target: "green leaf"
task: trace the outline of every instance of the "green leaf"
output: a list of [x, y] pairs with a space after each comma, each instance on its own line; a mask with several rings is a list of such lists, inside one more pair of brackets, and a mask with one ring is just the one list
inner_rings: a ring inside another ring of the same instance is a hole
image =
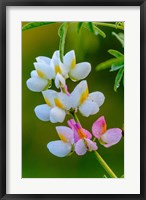
[[106, 34], [100, 29], [91, 22], [86, 23], [86, 21], [83, 25], [83, 27], [87, 29], [95, 35], [99, 35], [98, 34], [102, 36], [104, 39], [106, 36]]
[[78, 22], [77, 27], [77, 33], [79, 33], [81, 28], [83, 24], [83, 22]]
[[116, 65], [121, 65], [121, 62], [124, 62], [124, 57], [122, 56], [118, 58], [113, 58], [103, 62], [96, 66], [96, 69], [97, 71], [106, 69], [110, 68], [113, 64]]
[[100, 29], [96, 26], [94, 24], [94, 31], [95, 29], [97, 33], [98, 31], [98, 34], [102, 36], [104, 39], [106, 36], [106, 34]]
[[88, 22], [88, 26], [90, 31], [93, 32], [96, 36], [96, 31], [94, 29], [92, 22]]
[[83, 27], [87, 29], [89, 31], [95, 34], [95, 35], [99, 34], [98, 33], [97, 34], [93, 27], [93, 24], [90, 22], [84, 22], [83, 25]]
[[103, 178], [108, 178], [104, 173]]
[[65, 44], [65, 40], [68, 28], [69, 24], [70, 23], [67, 22], [63, 23], [60, 27], [58, 31], [58, 34], [60, 38], [59, 47], [60, 55], [60, 59], [63, 63], [64, 50]]
[[122, 79], [124, 72], [124, 68], [121, 68], [118, 72], [116, 78], [115, 77], [114, 91], [116, 92], [120, 85], [120, 83]]
[[118, 70], [124, 67], [124, 65], [112, 65], [110, 71], [110, 72]]
[[124, 178], [124, 173], [123, 175], [119, 178]]
[[26, 24], [22, 27], [22, 31], [23, 31], [31, 29], [42, 26], [52, 24], [57, 22], [31, 22]]
[[123, 48], [124, 46], [124, 38], [121, 37], [121, 34], [117, 34], [114, 32], [112, 32], [112, 35], [116, 37], [122, 45]]
[[118, 34], [120, 38], [124, 41], [124, 33], [121, 32]]
[[116, 50], [110, 49], [109, 48], [108, 53], [109, 53], [115, 57], [118, 58], [122, 56], [125, 56], [120, 52]]

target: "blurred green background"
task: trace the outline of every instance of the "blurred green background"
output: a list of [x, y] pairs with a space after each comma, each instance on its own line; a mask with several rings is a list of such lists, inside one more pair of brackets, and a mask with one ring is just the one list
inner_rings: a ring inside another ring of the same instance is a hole
[[[105, 171], [98, 162], [93, 152], [89, 152], [83, 156], [77, 156], [75, 153], [68, 157], [62, 158], [56, 157], [49, 152], [46, 146], [49, 141], [57, 140], [58, 136], [55, 129], [55, 125], [67, 125], [66, 121], [70, 118], [66, 116], [66, 118], [63, 124], [53, 124], [49, 122], [42, 122], [35, 116], [34, 109], [37, 105], [43, 104], [44, 100], [41, 93], [35, 93], [29, 90], [26, 85], [26, 81], [30, 77], [30, 73], [34, 68], [33, 63], [37, 56], [46, 56], [51, 57], [55, 50], [58, 50], [59, 44], [58, 29], [61, 23], [54, 23], [56, 24], [47, 25], [22, 32], [22, 178], [101, 178], [105, 175], [109, 177]], [[73, 22], [68, 30], [65, 47], [65, 53], [71, 50], [75, 50], [77, 63], [86, 61], [91, 63], [92, 67], [92, 70], [87, 79], [90, 92], [97, 91], [103, 92], [105, 96], [105, 103], [101, 106], [100, 110], [97, 114], [87, 118], [80, 115], [78, 115], [83, 127], [91, 131], [92, 124], [96, 119], [102, 115], [104, 115], [106, 119], [108, 128], [122, 128], [124, 121], [124, 89], [122, 84], [116, 93], [114, 91], [114, 81], [117, 72], [109, 72], [109, 70], [105, 70], [97, 72], [95, 70], [96, 65], [112, 57], [107, 51], [109, 49], [115, 49], [123, 52], [123, 48], [119, 42], [110, 32], [114, 31], [118, 33], [122, 31], [107, 27], [99, 27], [105, 32], [107, 36], [105, 39], [100, 36], [95, 36], [83, 27], [78, 35], [77, 30], [77, 24]], [[98, 151], [100, 154], [114, 171], [118, 177], [122, 176], [124, 173], [124, 142], [123, 137], [118, 144], [109, 148], [105, 148], [98, 143]], [[67, 82], [70, 93], [78, 82], [73, 83], [68, 78]], [[24, 21], [22, 25], [27, 24]]]

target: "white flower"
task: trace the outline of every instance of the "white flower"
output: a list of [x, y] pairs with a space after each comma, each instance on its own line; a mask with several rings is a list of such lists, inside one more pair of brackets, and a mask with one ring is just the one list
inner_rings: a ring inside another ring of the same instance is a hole
[[46, 104], [40, 105], [35, 108], [35, 113], [38, 118], [43, 121], [51, 121], [52, 123], [63, 122], [65, 118], [66, 114], [66, 111], [70, 109], [71, 107], [70, 101], [70, 97], [68, 96], [64, 93], [60, 92], [58, 93], [52, 90], [47, 90], [42, 92], [45, 100]]
[[69, 51], [64, 57], [63, 60], [64, 67], [68, 73], [68, 76], [74, 81], [82, 80], [83, 79], [87, 77], [91, 70], [91, 66], [90, 63], [86, 62], [82, 62], [77, 64], [76, 61], [75, 53], [74, 50]]
[[54, 68], [55, 74], [55, 84], [58, 89], [60, 86], [63, 87], [65, 86], [65, 78], [66, 80], [69, 76], [73, 81], [77, 81], [83, 79], [87, 77], [91, 70], [91, 66], [90, 63], [86, 62], [84, 62], [76, 64], [76, 59], [74, 50], [70, 51], [63, 57], [63, 64], [60, 60], [60, 56], [59, 51], [55, 51], [53, 55], [50, 64], [51, 62], [51, 67]]
[[78, 108], [82, 115], [88, 117], [89, 115], [93, 115], [97, 113], [99, 110], [99, 108], [103, 103], [105, 99], [103, 93], [97, 91], [89, 94], [87, 83], [86, 81], [81, 81], [75, 88], [71, 94], [70, 96], [71, 100], [72, 108]]
[[50, 65], [50, 63], [51, 59], [47, 57], [41, 56], [39, 57], [37, 57], [36, 60], [37, 62], [34, 63], [35, 71], [34, 69], [31, 73], [31, 78], [28, 79], [26, 83], [28, 88], [33, 91], [35, 92], [39, 92], [45, 90], [46, 88], [47, 90], [50, 85], [52, 79], [54, 79], [55, 75], [54, 70]]
[[74, 141], [74, 135], [73, 130], [65, 126], [60, 126], [56, 127], [56, 129], [60, 138], [60, 140], [53, 141], [48, 143], [47, 146], [48, 150], [54, 155], [58, 157], [64, 157], [66, 156], [71, 152]]
[[56, 51], [55, 51], [53, 55], [50, 63], [51, 67], [54, 71], [55, 75], [55, 85], [57, 88], [64, 87], [65, 85], [65, 79], [68, 78], [68, 75], [66, 70], [63, 64], [60, 60], [60, 55], [58, 50]]

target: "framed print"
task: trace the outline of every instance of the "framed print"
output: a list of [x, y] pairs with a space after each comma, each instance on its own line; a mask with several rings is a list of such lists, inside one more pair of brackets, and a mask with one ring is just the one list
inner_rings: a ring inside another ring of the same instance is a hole
[[78, 1], [49, 1], [14, 1], [1, 1], [1, 83], [1, 120], [0, 183], [1, 199], [20, 199], [65, 198], [72, 199], [85, 198], [108, 199], [112, 198], [121, 199], [146, 199], [144, 188], [145, 184], [145, 129], [144, 125], [145, 115], [145, 48], [145, 17], [146, 5], [145, 1]]

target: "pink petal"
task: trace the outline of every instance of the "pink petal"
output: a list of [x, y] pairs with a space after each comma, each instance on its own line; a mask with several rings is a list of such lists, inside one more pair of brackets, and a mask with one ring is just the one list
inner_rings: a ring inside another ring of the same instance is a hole
[[102, 116], [99, 118], [93, 123], [92, 130], [93, 135], [97, 138], [100, 139], [101, 135], [106, 131], [106, 122], [104, 116]]
[[83, 155], [87, 152], [87, 148], [86, 147], [83, 139], [81, 139], [76, 143], [75, 144], [75, 151], [79, 156]]
[[80, 139], [77, 131], [76, 124], [77, 124], [74, 119], [70, 119], [69, 121], [68, 119], [68, 124], [73, 131], [74, 133], [74, 142], [76, 142]]
[[98, 149], [96, 142], [93, 142], [93, 141], [89, 139], [85, 139], [86, 145], [87, 145], [87, 149], [90, 151], [94, 150], [94, 151]]
[[78, 130], [78, 134], [80, 137], [79, 133], [79, 131], [82, 137], [83, 138], [87, 138], [91, 139], [92, 137], [91, 133], [87, 130], [81, 127], [82, 126], [78, 123], [77, 123], [74, 125], [76, 129], [77, 132]]
[[92, 138], [92, 134], [87, 130], [83, 128], [82, 128], [80, 124], [76, 122], [75, 121], [74, 119], [70, 119], [69, 121], [68, 119], [68, 124], [72, 129], [74, 132], [74, 141], [76, 142], [80, 139], [78, 131], [80, 131], [84, 134], [85, 138], [87, 138], [91, 139]]
[[67, 85], [65, 85], [64, 88], [66, 92], [67, 95], [70, 96], [70, 93], [69, 93]]
[[87, 130], [83, 128], [82, 129], [88, 139], [91, 139], [92, 138], [92, 134]]
[[72, 144], [74, 143], [74, 134], [73, 130], [68, 127], [64, 126], [57, 126], [56, 129], [61, 140], [64, 142]]
[[118, 128], [111, 128], [113, 129], [108, 129], [101, 137], [101, 142], [103, 145], [104, 146], [108, 148], [109, 147], [118, 143], [120, 140], [122, 136], [122, 130]]
[[76, 123], [74, 119], [69, 119], [71, 120], [67, 120], [69, 121], [67, 122], [70, 128], [74, 128], [74, 126]]

